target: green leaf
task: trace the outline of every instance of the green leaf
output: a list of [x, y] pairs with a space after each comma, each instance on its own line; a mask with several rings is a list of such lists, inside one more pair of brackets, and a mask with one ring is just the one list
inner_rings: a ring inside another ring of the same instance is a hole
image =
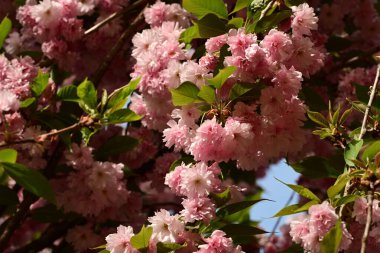
[[199, 36], [202, 38], [209, 38], [218, 36], [224, 34], [228, 32], [228, 29], [223, 21], [213, 14], [207, 14], [206, 16], [201, 19], [196, 23], [198, 28]]
[[243, 84], [238, 83], [234, 85], [230, 91], [230, 92], [229, 96], [230, 100], [234, 100], [240, 97], [248, 92], [254, 88], [253, 85]]
[[337, 125], [340, 113], [340, 104], [338, 108], [334, 113], [332, 119], [332, 125], [335, 125], [333, 126]]
[[316, 91], [311, 88], [307, 86], [303, 86], [301, 92], [300, 91], [300, 96], [305, 102], [311, 111], [323, 111], [328, 109], [328, 107], [324, 101], [324, 100]]
[[4, 17], [1, 23], [0, 24], [0, 50], [3, 46], [3, 44], [5, 40], [12, 28], [12, 24], [11, 20], [7, 17]]
[[255, 32], [258, 33], [262, 33], [269, 30], [270, 29], [275, 27], [282, 21], [288, 18], [292, 15], [292, 11], [286, 10], [282, 10], [284, 11], [277, 12], [269, 16], [266, 16], [262, 18], [262, 19], [258, 21], [255, 27]]
[[343, 125], [347, 119], [348, 117], [351, 113], [352, 112], [352, 108], [348, 109], [342, 114], [342, 115], [339, 121], [339, 125]]
[[237, 0], [235, 6], [233, 10], [230, 14], [232, 14], [241, 10], [245, 8], [247, 8], [250, 3], [250, 0]]
[[304, 0], [286, 0], [284, 1], [287, 7], [297, 6], [300, 5], [306, 1]]
[[39, 97], [44, 91], [48, 85], [50, 74], [48, 73], [43, 73], [40, 69], [36, 78], [35, 78], [31, 84], [31, 89], [34, 96]]
[[180, 41], [186, 43], [184, 44], [189, 44], [191, 43], [193, 39], [201, 38], [201, 35], [199, 33], [199, 29], [197, 24], [196, 24], [192, 26], [183, 31], [180, 36]]
[[335, 184], [328, 188], [327, 193], [327, 194], [330, 199], [334, 199], [336, 195], [338, 195], [345, 187], [346, 183], [350, 180], [350, 175], [349, 177], [348, 173], [343, 173], [345, 174], [340, 175], [336, 181]]
[[77, 88], [77, 95], [83, 102], [86, 105], [91, 109], [96, 109], [97, 103], [97, 92], [93, 83], [87, 79], [85, 79]]
[[337, 207], [353, 202], [361, 196], [355, 195], [348, 195], [346, 196], [345, 196], [341, 198], [340, 198], [336, 201], [334, 206]]
[[186, 165], [194, 162], [194, 160], [192, 156], [185, 156], [177, 160], [172, 163], [169, 169], [169, 171], [171, 171], [176, 170], [174, 169], [182, 164], [182, 163], [186, 164]]
[[290, 246], [290, 247], [283, 251], [279, 252], [280, 253], [304, 253], [304, 249], [299, 245], [298, 244], [294, 244]]
[[339, 248], [342, 237], [342, 231], [340, 218], [335, 225], [324, 237], [321, 243], [321, 252], [324, 253], [337, 253]]
[[325, 127], [329, 127], [329, 122], [327, 120], [321, 113], [317, 112], [309, 111], [308, 109], [307, 113], [309, 118], [314, 122], [320, 125]]
[[151, 227], [147, 227], [143, 226], [138, 234], [137, 234], [132, 237], [130, 241], [132, 247], [143, 252], [146, 252], [148, 247], [149, 247], [149, 241], [153, 232], [153, 228]]
[[222, 86], [229, 77], [235, 72], [237, 68], [233, 66], [229, 66], [225, 68], [220, 70], [218, 74], [212, 78], [207, 80], [209, 84], [216, 88], [217, 89], [221, 88]]
[[144, 117], [137, 114], [128, 108], [124, 108], [126, 109], [120, 109], [114, 112], [108, 116], [106, 124], [116, 124], [130, 122], [137, 121], [143, 118]]
[[15, 163], [17, 159], [17, 151], [13, 149], [3, 149], [1, 150], [0, 151], [0, 162]]
[[184, 245], [173, 243], [166, 243], [158, 242], [156, 246], [157, 246], [157, 253], [167, 253], [174, 252], [178, 249], [180, 249], [186, 247], [186, 245]]
[[330, 161], [325, 158], [316, 156], [311, 156], [290, 165], [295, 171], [299, 173], [308, 178], [316, 179], [319, 178], [334, 177], [338, 177], [341, 173], [335, 169], [329, 162]]
[[80, 131], [82, 136], [82, 138], [85, 144], [88, 144], [91, 138], [91, 137], [97, 132], [92, 129], [86, 127], [82, 127]]
[[222, 217], [228, 216], [232, 214], [236, 213], [242, 210], [250, 207], [255, 204], [264, 200], [269, 200], [267, 199], [260, 199], [258, 200], [252, 200], [239, 202], [231, 204], [221, 208], [217, 211], [217, 216]]
[[363, 161], [371, 161], [380, 151], [380, 141], [375, 141], [365, 149], [361, 157]]
[[214, 14], [220, 18], [227, 19], [228, 19], [228, 14], [227, 9], [223, 1], [224, 0], [183, 0], [182, 4], [184, 8], [185, 9], [195, 15], [199, 20], [208, 14]]
[[190, 82], [183, 82], [179, 87], [175, 89], [171, 89], [170, 91], [172, 95], [172, 99], [173, 103], [175, 106], [179, 106], [188, 105], [198, 100], [198, 98], [199, 88], [194, 84]]
[[57, 93], [57, 98], [60, 100], [65, 101], [78, 102], [79, 100], [79, 98], [77, 94], [77, 87], [73, 85], [68, 85], [60, 88]]
[[27, 190], [40, 197], [44, 198], [50, 202], [55, 204], [55, 197], [54, 192], [49, 182], [42, 174], [37, 171], [28, 168], [21, 164], [15, 164], [4, 162], [2, 162], [1, 165], [9, 176], [13, 178], [16, 182]]
[[20, 107], [21, 108], [27, 108], [36, 102], [36, 98], [35, 97], [31, 97], [26, 99], [22, 101], [21, 100]]
[[230, 200], [231, 196], [230, 188], [227, 188], [226, 190], [220, 193], [210, 193], [210, 196], [212, 200], [216, 203], [217, 207], [220, 207], [224, 205]]
[[212, 87], [207, 85], [203, 85], [200, 90], [198, 96], [199, 97], [207, 102], [207, 103], [212, 104], [214, 103], [216, 98], [215, 95], [215, 91]]
[[273, 217], [277, 217], [294, 214], [306, 211], [312, 206], [318, 204], [319, 202], [315, 200], [312, 200], [303, 205], [296, 204], [288, 206], [282, 209], [273, 216]]
[[105, 249], [104, 249], [99, 252], [97, 253], [109, 253], [111, 252]]
[[139, 142], [137, 139], [127, 136], [123, 136], [117, 135], [112, 137], [107, 141], [99, 148], [95, 151], [95, 157], [99, 160], [104, 160], [108, 157], [112, 155], [115, 155], [123, 153], [131, 150], [137, 146]]
[[243, 27], [244, 23], [244, 19], [242, 18], [236, 17], [238, 18], [233, 18], [227, 22], [229, 23], [226, 25], [230, 28], [239, 28]]
[[16, 192], [5, 186], [1, 185], [0, 186], [0, 205], [12, 206], [18, 204], [19, 202], [18, 197]]
[[297, 185], [287, 184], [280, 180], [276, 178], [275, 179], [284, 184], [300, 195], [304, 197], [309, 199], [318, 201], [319, 204], [320, 200], [314, 193], [313, 193], [308, 189], [300, 185]]
[[229, 237], [246, 236], [250, 236], [267, 233], [267, 232], [259, 228], [247, 225], [241, 224], [228, 224], [221, 228], [221, 230], [225, 232]]
[[141, 79], [140, 77], [130, 81], [127, 85], [120, 88], [116, 90], [111, 94], [110, 94], [108, 102], [106, 107], [109, 111], [106, 112], [111, 112], [115, 111], [124, 107], [128, 100], [128, 98], [133, 92], [137, 87]]
[[346, 149], [344, 153], [344, 157], [346, 164], [350, 166], [354, 166], [354, 163], [350, 160], [355, 160], [360, 151], [360, 150], [363, 145], [363, 140], [352, 140], [351, 143], [348, 144], [348, 148]]

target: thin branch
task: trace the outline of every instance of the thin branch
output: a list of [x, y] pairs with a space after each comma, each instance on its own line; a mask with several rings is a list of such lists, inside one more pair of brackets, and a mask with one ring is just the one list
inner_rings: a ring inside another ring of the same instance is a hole
[[370, 228], [371, 226], [372, 221], [372, 217], [373, 193], [373, 183], [371, 183], [371, 188], [368, 193], [368, 203], [367, 216], [366, 223], [361, 242], [361, 249], [360, 253], [365, 253], [366, 251], [366, 246]]
[[[273, 236], [282, 219], [283, 217], [284, 216], [279, 216], [277, 219], [275, 224], [272, 230], [271, 235], [272, 236]], [[285, 205], [284, 204], [284, 208], [288, 206], [291, 202], [295, 195], [295, 191], [294, 190], [288, 199]]]
[[137, 1], [117, 12], [115, 12], [110, 15], [106, 18], [102, 20], [98, 23], [96, 24], [92, 27], [85, 31], [84, 35], [87, 36], [92, 33], [98, 30], [105, 25], [115, 19], [123, 15], [140, 8], [145, 6], [149, 1], [147, 0], [141, 0]]
[[144, 24], [144, 20], [143, 11], [141, 11], [134, 21], [131, 24], [121, 35], [116, 43], [110, 50], [103, 61], [100, 65], [96, 71], [92, 80], [96, 87], [99, 84], [106, 71], [107, 71], [109, 67], [116, 55], [120, 50], [126, 41], [130, 39], [136, 32], [137, 29]]

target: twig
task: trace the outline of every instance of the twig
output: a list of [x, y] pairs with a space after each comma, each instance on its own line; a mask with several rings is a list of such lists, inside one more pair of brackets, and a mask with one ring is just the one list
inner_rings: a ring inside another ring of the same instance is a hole
[[360, 253], [364, 253], [366, 252], [366, 248], [367, 240], [368, 236], [372, 221], [372, 214], [373, 196], [373, 183], [371, 183], [370, 188], [371, 188], [368, 192], [368, 203], [367, 216], [366, 223], [361, 242], [361, 249]]
[[96, 31], [108, 23], [117, 18], [121, 16], [146, 5], [149, 1], [147, 0], [140, 0], [138, 1], [137, 1], [117, 12], [112, 13], [112, 14], [103, 20], [96, 24], [92, 27], [85, 31], [84, 35], [87, 36], [92, 33]]
[[[282, 219], [283, 217], [284, 216], [279, 216], [277, 219], [275, 224], [272, 230], [271, 235], [272, 236], [273, 236]], [[288, 206], [291, 202], [295, 195], [295, 192], [293, 191], [289, 198], [284, 206], [284, 208]]]
[[275, 1], [273, 0], [269, 3], [268, 4], [263, 11], [262, 11], [260, 16], [259, 19], [260, 20], [266, 15], [269, 10], [273, 5]]
[[116, 43], [111, 49], [108, 53], [105, 58], [96, 71], [92, 80], [96, 87], [100, 82], [105, 73], [108, 69], [114, 58], [121, 48], [123, 46], [124, 42], [131, 38], [139, 27], [144, 24], [144, 18], [142, 10], [132, 23], [121, 35]]

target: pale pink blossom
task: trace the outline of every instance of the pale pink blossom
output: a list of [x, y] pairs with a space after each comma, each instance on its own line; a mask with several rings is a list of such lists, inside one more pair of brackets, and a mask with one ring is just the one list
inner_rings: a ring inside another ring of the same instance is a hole
[[304, 3], [300, 5], [295, 7], [292, 7], [293, 14], [292, 21], [292, 25], [293, 33], [297, 35], [311, 35], [311, 30], [317, 30], [318, 26], [317, 23], [319, 18], [315, 16], [314, 9], [307, 4], [308, 3]]
[[162, 209], [156, 212], [154, 216], [148, 218], [148, 221], [152, 224], [150, 225], [153, 229], [152, 240], [157, 242], [170, 243], [175, 243], [178, 237], [178, 235], [184, 231], [184, 223], [181, 222], [178, 215], [172, 215], [166, 210]]
[[134, 236], [133, 229], [132, 227], [128, 226], [128, 227], [121, 225], [117, 227], [117, 233], [111, 234], [108, 235], [105, 239], [107, 243], [106, 245], [106, 249], [110, 251], [112, 253], [137, 253], [138, 251], [132, 247], [130, 243], [130, 239]]

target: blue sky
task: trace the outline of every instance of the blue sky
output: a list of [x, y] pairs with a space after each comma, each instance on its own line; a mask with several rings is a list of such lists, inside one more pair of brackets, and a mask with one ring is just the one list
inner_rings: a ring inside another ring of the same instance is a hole
[[[269, 218], [272, 216], [284, 207], [292, 193], [292, 190], [286, 186], [275, 179], [275, 177], [281, 180], [286, 183], [294, 184], [299, 175], [292, 168], [288, 166], [284, 160], [276, 164], [271, 166], [267, 173], [266, 177], [258, 181], [258, 184], [263, 187], [264, 191], [263, 198], [269, 199], [275, 202], [267, 201], [263, 201], [253, 206], [250, 213], [252, 220], [261, 220], [260, 226], [266, 231], [271, 232], [273, 228], [277, 218]], [[296, 204], [298, 196], [295, 196], [291, 203]], [[281, 222], [281, 224], [286, 221], [287, 217], [284, 217]], [[279, 231], [277, 227], [277, 231]]]

